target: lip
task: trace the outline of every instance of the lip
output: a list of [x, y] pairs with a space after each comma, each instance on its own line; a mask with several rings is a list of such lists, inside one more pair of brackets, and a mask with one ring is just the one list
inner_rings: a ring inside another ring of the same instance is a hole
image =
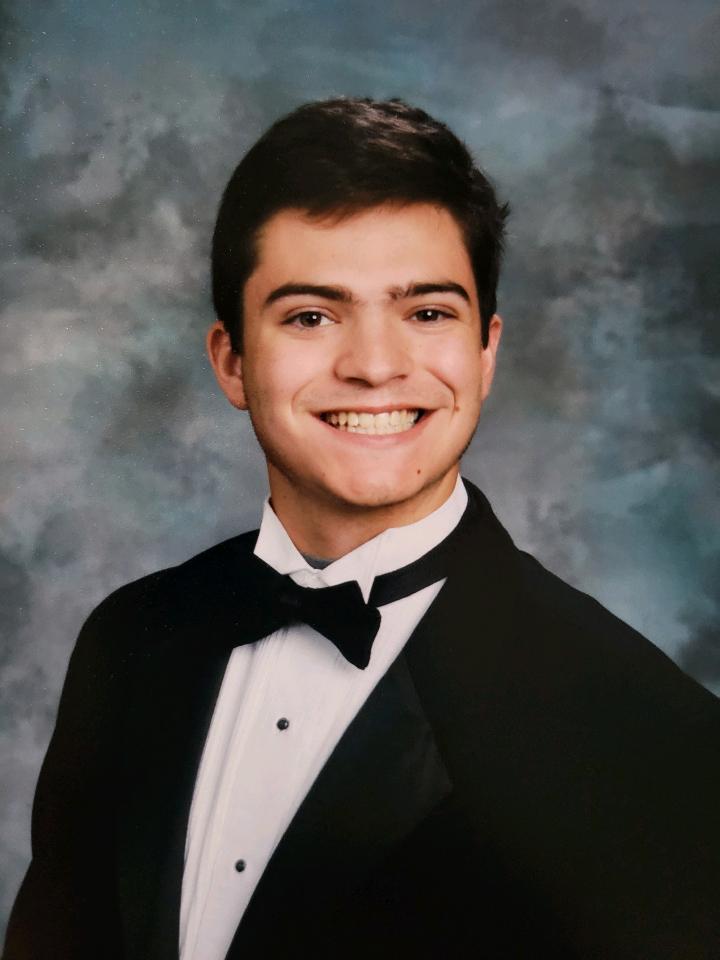
[[[381, 446], [394, 446], [411, 442], [422, 434], [426, 425], [432, 418], [436, 411], [418, 407], [399, 406], [394, 408], [384, 407], [372, 409], [368, 408], [351, 408], [353, 412], [364, 412], [373, 413], [389, 412], [393, 409], [424, 409], [424, 415], [409, 429], [400, 433], [380, 434], [363, 434], [340, 430], [324, 420], [320, 414], [315, 415], [315, 418], [320, 425], [343, 443], [352, 443], [356, 445], [374, 447]], [[344, 408], [340, 408], [336, 411], [323, 411], [324, 413], [341, 412]]]

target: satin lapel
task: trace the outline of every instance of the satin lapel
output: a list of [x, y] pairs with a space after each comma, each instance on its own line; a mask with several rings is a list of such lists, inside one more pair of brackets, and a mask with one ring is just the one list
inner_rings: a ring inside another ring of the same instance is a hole
[[503, 698], [503, 690], [518, 681], [514, 673], [519, 620], [518, 571], [518, 552], [509, 536], [494, 515], [484, 495], [473, 485], [465, 481], [472, 509], [454, 565], [442, 590], [406, 646], [405, 653], [417, 692], [460, 800], [476, 818], [483, 797], [484, 757], [492, 754], [497, 712], [495, 707]]
[[329, 935], [329, 926], [344, 910], [360, 911], [364, 886], [387, 853], [406, 836], [453, 790], [412, 682], [402, 653], [384, 676], [347, 729], [296, 814], [269, 863], [241, 923], [228, 955], [228, 960], [249, 955], [285, 956], [294, 944], [284, 938], [299, 932], [303, 942], [312, 942], [314, 929], [323, 942]]
[[180, 903], [186, 831], [195, 780], [207, 732], [230, 652], [235, 647], [255, 640], [268, 632], [253, 599], [257, 594], [246, 573], [254, 536], [244, 535], [173, 571], [173, 590], [156, 598], [151, 609], [143, 611], [144, 635], [139, 645], [129, 698], [122, 759], [118, 835], [120, 869], [119, 892], [127, 922], [128, 956], [150, 960], [177, 957]]

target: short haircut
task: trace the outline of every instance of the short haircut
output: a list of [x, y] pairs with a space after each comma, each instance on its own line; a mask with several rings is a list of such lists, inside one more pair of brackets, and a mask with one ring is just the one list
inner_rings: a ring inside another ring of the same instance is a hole
[[448, 209], [461, 229], [472, 266], [479, 298], [483, 343], [486, 347], [490, 320], [496, 310], [496, 295], [508, 206], [500, 204], [486, 175], [476, 166], [468, 149], [444, 124], [399, 99], [378, 102], [368, 98], [339, 98], [306, 103], [273, 124], [241, 160], [226, 186], [219, 209], [212, 242], [212, 293], [216, 314], [230, 336], [233, 350], [242, 353], [243, 295], [245, 283], [257, 265], [257, 238], [260, 228], [281, 209], [297, 209], [318, 217], [330, 215], [340, 218], [383, 204], [431, 203]]

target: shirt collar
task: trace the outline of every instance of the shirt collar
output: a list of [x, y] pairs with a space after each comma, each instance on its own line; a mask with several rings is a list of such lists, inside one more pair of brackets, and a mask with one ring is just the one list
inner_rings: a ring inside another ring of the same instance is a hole
[[458, 523], [467, 505], [468, 495], [459, 475], [449, 498], [432, 513], [415, 523], [399, 527], [389, 528], [330, 564], [322, 570], [313, 568], [296, 548], [271, 506], [269, 497], [265, 500], [261, 524], [254, 554], [280, 573], [290, 575], [293, 580], [303, 586], [329, 586], [350, 580], [357, 580], [366, 603], [375, 577], [400, 568], [418, 559], [448, 536]]

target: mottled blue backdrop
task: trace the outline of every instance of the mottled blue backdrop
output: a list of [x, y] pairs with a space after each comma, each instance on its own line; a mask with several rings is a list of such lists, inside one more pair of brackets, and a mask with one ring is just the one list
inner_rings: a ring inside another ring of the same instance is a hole
[[203, 354], [203, 336], [211, 317], [206, 258], [213, 214], [222, 186], [241, 154], [271, 121], [304, 100], [342, 94], [403, 97], [447, 121], [466, 140], [514, 209], [500, 304], [507, 325], [497, 383], [464, 469], [483, 486], [518, 542], [571, 582], [582, 586], [647, 635], [708, 687], [720, 689], [718, 635], [720, 566], [718, 253], [720, 246], [720, 12], [712, 0], [537, 0], [254, 0], [46, 0], [12, 4], [0, 5], [1, 211], [2, 517], [0, 527], [2, 655], [2, 919], [6, 914], [29, 855], [29, 806], [71, 646], [86, 613], [112, 588], [256, 524], [266, 478], [247, 420], [220, 397]]

